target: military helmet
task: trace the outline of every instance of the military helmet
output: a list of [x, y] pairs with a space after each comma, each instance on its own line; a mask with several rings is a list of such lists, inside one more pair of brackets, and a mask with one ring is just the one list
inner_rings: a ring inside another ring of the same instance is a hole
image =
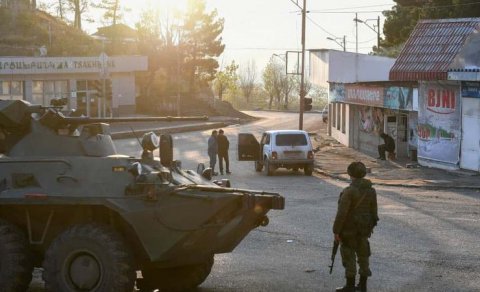
[[366, 174], [367, 173], [366, 166], [361, 162], [352, 162], [349, 166], [348, 165], [347, 172], [351, 177], [358, 178], [363, 178]]

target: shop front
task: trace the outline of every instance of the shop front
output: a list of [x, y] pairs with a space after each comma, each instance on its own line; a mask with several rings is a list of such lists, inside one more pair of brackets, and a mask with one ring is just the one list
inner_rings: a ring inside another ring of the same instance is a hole
[[135, 85], [135, 72], [147, 70], [147, 57], [137, 56], [118, 56], [110, 57], [103, 55], [99, 57], [0, 57], [0, 71], [1, 99], [20, 99], [48, 107], [53, 99], [65, 99], [67, 103], [65, 109], [75, 109], [88, 116], [114, 116], [135, 113], [136, 90]]
[[[344, 134], [349, 145], [337, 138], [343, 144], [374, 156], [378, 155], [378, 145], [384, 142], [379, 136], [383, 131], [393, 137], [396, 142], [396, 151], [397, 157], [402, 158], [410, 157], [415, 159], [417, 146], [417, 106], [418, 102], [417, 91], [413, 86], [379, 85], [357, 84], [330, 84], [330, 98], [332, 102], [333, 116], [337, 118], [337, 122], [332, 121], [332, 127], [331, 132], [333, 137]], [[341, 107], [348, 108], [345, 124], [347, 125], [345, 133], [339, 133], [338, 120], [338, 115], [343, 116], [342, 111], [334, 110]]]

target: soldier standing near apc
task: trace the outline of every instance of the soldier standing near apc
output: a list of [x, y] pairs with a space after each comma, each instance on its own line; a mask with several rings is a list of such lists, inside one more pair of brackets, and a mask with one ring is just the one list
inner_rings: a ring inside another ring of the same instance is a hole
[[211, 135], [209, 139], [208, 140], [208, 153], [210, 161], [210, 168], [212, 169], [213, 175], [217, 175], [219, 174], [214, 171], [215, 169], [216, 160], [218, 152], [217, 132], [216, 130], [213, 130]]
[[336, 289], [336, 291], [351, 292], [355, 292], [355, 279], [357, 271], [356, 258], [358, 258], [359, 272], [360, 278], [358, 287], [360, 291], [367, 292], [367, 280], [371, 273], [369, 266], [370, 246], [368, 239], [377, 223], [378, 219], [376, 191], [372, 186], [371, 181], [363, 178], [366, 174], [366, 166], [361, 162], [353, 162], [348, 167], [347, 171], [352, 180], [350, 186], [344, 189], [340, 195], [338, 203], [338, 208], [333, 228], [335, 240], [340, 242], [340, 250], [342, 259], [342, 263], [345, 269], [346, 285]]
[[229, 166], [229, 153], [228, 155], [229, 147], [229, 142], [228, 138], [224, 135], [224, 133], [223, 129], [220, 129], [217, 137], [218, 149], [219, 166], [220, 170], [220, 174], [222, 175], [224, 174], [223, 169], [223, 160], [225, 160], [226, 168], [226, 172], [227, 174], [231, 174]]

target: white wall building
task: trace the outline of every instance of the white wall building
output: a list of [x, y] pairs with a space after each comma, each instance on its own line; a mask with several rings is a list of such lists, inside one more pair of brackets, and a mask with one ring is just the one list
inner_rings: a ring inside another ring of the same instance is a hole
[[[102, 57], [0, 57], [0, 99], [22, 99], [37, 104], [48, 106], [53, 98], [68, 98], [67, 108], [80, 110], [89, 116], [99, 116], [104, 114], [117, 116], [135, 112], [136, 97], [135, 78], [135, 72], [148, 70], [147, 56], [116, 56], [110, 57], [106, 56]], [[98, 96], [99, 87], [103, 88], [103, 79], [106, 79], [107, 92], [111, 90], [111, 95], [105, 99]]]

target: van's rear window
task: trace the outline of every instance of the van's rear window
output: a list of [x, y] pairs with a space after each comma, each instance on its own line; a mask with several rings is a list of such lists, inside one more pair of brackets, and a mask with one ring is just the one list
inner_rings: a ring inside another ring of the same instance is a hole
[[301, 146], [308, 145], [307, 142], [306, 136], [303, 134], [279, 134], [277, 135], [276, 136], [276, 145], [279, 146]]

